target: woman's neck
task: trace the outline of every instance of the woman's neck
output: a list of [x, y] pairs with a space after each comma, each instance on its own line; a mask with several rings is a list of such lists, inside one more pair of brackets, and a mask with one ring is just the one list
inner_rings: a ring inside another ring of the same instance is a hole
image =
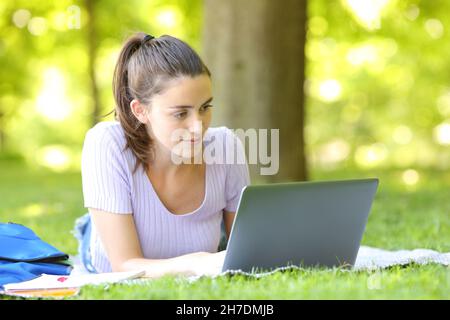
[[171, 151], [161, 147], [161, 146], [154, 145], [153, 150], [153, 156], [148, 166], [148, 168], [152, 173], [156, 172], [165, 176], [172, 176], [179, 175], [180, 173], [184, 174], [193, 172], [203, 167], [203, 161], [197, 164], [194, 160], [196, 159], [189, 159], [192, 161], [186, 162], [177, 163], [173, 160]]

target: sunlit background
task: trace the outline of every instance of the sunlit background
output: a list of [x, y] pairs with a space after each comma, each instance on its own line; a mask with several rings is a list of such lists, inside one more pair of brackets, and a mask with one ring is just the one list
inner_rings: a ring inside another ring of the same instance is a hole
[[[447, 54], [450, 50], [449, 23], [450, 1], [388, 0], [344, 0], [338, 1], [314, 0], [309, 2], [307, 41], [306, 46], [306, 143], [310, 170], [332, 171], [341, 168], [368, 170], [399, 169], [398, 179], [406, 187], [413, 187], [422, 182], [421, 169], [448, 170], [450, 165], [450, 61]], [[113, 108], [111, 85], [113, 68], [121, 44], [125, 36], [134, 30], [144, 30], [154, 35], [169, 34], [179, 37], [191, 44], [201, 55], [202, 1], [100, 1], [97, 6], [95, 25], [97, 43], [95, 61], [91, 61], [87, 31], [87, 8], [74, 1], [60, 1], [1, 1], [0, 6], [0, 62], [0, 143], [1, 157], [7, 159], [23, 159], [27, 166], [48, 168], [57, 172], [79, 171], [81, 147], [86, 130], [92, 126], [92, 114], [93, 96], [89, 72], [89, 62], [94, 65], [101, 114], [105, 114]], [[32, 215], [40, 211], [38, 207], [31, 205], [25, 210]], [[103, 120], [113, 120], [111, 115]]]
[[[389, 249], [430, 248], [445, 252], [450, 250], [447, 231], [450, 224], [450, 210], [447, 192], [450, 182], [450, 46], [450, 0], [309, 0], [305, 54], [305, 143], [310, 180], [373, 177], [379, 177], [380, 184], [362, 244]], [[94, 115], [104, 116], [113, 109], [112, 78], [115, 63], [123, 40], [134, 31], [142, 30], [154, 35], [169, 34], [183, 39], [202, 55], [204, 50], [202, 40], [204, 0], [107, 0], [61, 1], [7, 0], [0, 2], [0, 221], [23, 223], [51, 244], [70, 254], [76, 254], [77, 242], [70, 233], [76, 218], [85, 213], [80, 170], [80, 158], [85, 132], [95, 124]], [[114, 117], [110, 115], [100, 119], [110, 121]], [[227, 104], [214, 107], [227, 109]]]
[[339, 2], [311, 1], [307, 47], [307, 112], [309, 117], [306, 125], [309, 154], [314, 166], [327, 170], [334, 170], [344, 166], [370, 170], [399, 169], [401, 173], [398, 178], [409, 189], [421, 182], [421, 169], [432, 168], [445, 171], [450, 167], [449, 131], [450, 117], [450, 64], [444, 55], [449, 49], [449, 3], [443, 1], [344, 0]]

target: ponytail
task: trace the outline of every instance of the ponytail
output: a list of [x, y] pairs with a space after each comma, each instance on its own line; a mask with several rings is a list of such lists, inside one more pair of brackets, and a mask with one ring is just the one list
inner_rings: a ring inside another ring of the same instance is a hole
[[127, 143], [124, 149], [129, 148], [135, 153], [137, 160], [133, 172], [133, 174], [137, 169], [141, 163], [149, 163], [149, 154], [151, 142], [145, 127], [133, 114], [131, 110], [130, 104], [133, 99], [128, 83], [128, 66], [130, 59], [134, 53], [138, 50], [145, 35], [140, 33], [129, 38], [125, 43], [121, 51], [114, 71], [113, 80], [113, 93], [116, 104], [115, 113], [115, 119], [121, 123], [126, 137]]

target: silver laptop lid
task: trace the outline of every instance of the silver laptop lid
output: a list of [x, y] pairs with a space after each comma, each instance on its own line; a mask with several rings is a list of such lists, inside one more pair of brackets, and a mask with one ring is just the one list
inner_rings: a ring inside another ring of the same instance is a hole
[[355, 261], [371, 207], [379, 182], [377, 178], [351, 180], [300, 182], [292, 182], [261, 185], [249, 185], [243, 189], [227, 247], [227, 251], [222, 271], [231, 270], [254, 271], [270, 270], [281, 266], [296, 265], [306, 267], [323, 266], [327, 267], [340, 266], [352, 266]]

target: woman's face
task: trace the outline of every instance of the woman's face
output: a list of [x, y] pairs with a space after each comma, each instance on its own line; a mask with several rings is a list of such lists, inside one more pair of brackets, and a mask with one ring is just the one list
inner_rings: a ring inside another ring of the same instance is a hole
[[150, 136], [154, 141], [158, 150], [169, 151], [183, 158], [192, 158], [199, 150], [202, 145], [202, 139], [210, 124], [212, 115], [211, 106], [212, 94], [210, 77], [206, 75], [200, 75], [192, 78], [188, 76], [177, 78], [170, 81], [166, 90], [152, 97], [147, 115], [148, 121], [147, 126]]

